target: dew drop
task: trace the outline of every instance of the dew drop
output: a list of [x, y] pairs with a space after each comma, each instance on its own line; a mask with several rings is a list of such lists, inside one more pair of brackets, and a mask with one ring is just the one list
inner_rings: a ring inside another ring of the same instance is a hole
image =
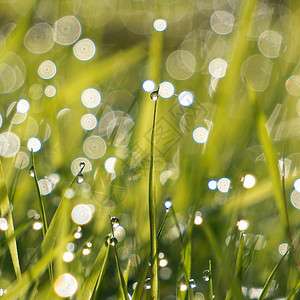
[[31, 177], [35, 177], [34, 168], [32, 165], [29, 170], [29, 174]]
[[105, 245], [108, 246], [110, 242], [112, 236], [113, 235], [110, 234], [106, 235], [105, 240]]
[[151, 92], [150, 96], [151, 100], [156, 101], [158, 100], [158, 90], [154, 90], [156, 91]]
[[84, 177], [82, 173], [80, 173], [77, 175], [77, 179], [76, 183], [79, 184], [83, 183], [84, 181]]
[[184, 279], [184, 276], [183, 275], [179, 281], [178, 286], [178, 287], [180, 291], [186, 291], [188, 289], [188, 285], [186, 283]]
[[149, 290], [151, 289], [151, 279], [150, 278], [146, 278], [144, 284], [144, 289]]
[[202, 276], [203, 276], [204, 281], [208, 282], [210, 279], [210, 271], [208, 270], [206, 270], [204, 271]]
[[113, 237], [110, 239], [110, 245], [114, 247], [115, 246], [116, 246], [118, 242], [117, 238]]
[[189, 282], [189, 284], [191, 288], [195, 288], [196, 286], [195, 280], [194, 279], [190, 279]]
[[111, 222], [113, 227], [115, 228], [119, 226], [120, 224], [119, 219], [116, 217], [111, 217]]

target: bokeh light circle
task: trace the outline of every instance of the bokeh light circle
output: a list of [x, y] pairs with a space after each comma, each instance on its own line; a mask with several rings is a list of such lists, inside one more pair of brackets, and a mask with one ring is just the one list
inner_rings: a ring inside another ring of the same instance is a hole
[[194, 97], [192, 93], [188, 91], [185, 91], [181, 92], [178, 96], [178, 101], [180, 104], [181, 105], [186, 107], [192, 105], [193, 101], [194, 101]]
[[169, 75], [178, 80], [185, 80], [189, 78], [195, 73], [196, 67], [196, 60], [194, 55], [190, 52], [186, 50], [176, 50], [169, 55], [167, 59], [166, 65]]
[[81, 96], [81, 100], [83, 105], [88, 108], [96, 108], [101, 102], [101, 95], [98, 90], [97, 90], [94, 88], [89, 88], [85, 90], [84, 91]]
[[155, 88], [155, 83], [151, 80], [146, 80], [144, 81], [142, 86], [144, 91], [147, 92], [152, 92]]
[[231, 13], [224, 11], [216, 11], [211, 15], [210, 19], [210, 23], [211, 27], [217, 34], [221, 35], [225, 35], [231, 33], [233, 28], [234, 22], [234, 17]]
[[53, 30], [49, 24], [47, 23], [38, 23], [29, 29], [29, 30], [26, 34], [24, 40], [24, 44], [28, 51], [29, 51], [36, 54], [40, 54], [45, 53], [52, 49], [52, 48], [54, 44], [54, 34]]
[[156, 31], [160, 32], [164, 31], [167, 27], [167, 23], [166, 20], [162, 19], [156, 19], [153, 23], [153, 27]]
[[43, 79], [49, 79], [53, 78], [56, 74], [57, 69], [55, 64], [54, 62], [50, 60], [46, 60], [39, 66], [38, 71], [39, 76]]
[[295, 190], [291, 193], [290, 200], [292, 204], [296, 209], [300, 209], [300, 192], [299, 192]]
[[20, 148], [20, 140], [18, 136], [14, 133], [10, 132], [5, 132], [1, 134], [0, 135], [0, 155], [4, 157], [12, 157], [16, 155]]
[[89, 39], [86, 38], [79, 41], [74, 45], [73, 49], [73, 53], [75, 57], [79, 60], [83, 61], [87, 61], [93, 58], [96, 52], [96, 47], [93, 41]]
[[64, 273], [57, 278], [54, 284], [54, 290], [58, 296], [63, 297], [70, 297], [74, 295], [78, 287], [78, 285], [77, 281], [72, 275], [68, 273]]
[[258, 41], [258, 47], [261, 53], [265, 56], [269, 58], [275, 58], [279, 56], [282, 40], [282, 35], [275, 31], [270, 30], [266, 30], [259, 36]]
[[82, 161], [85, 165], [85, 166], [82, 172], [83, 173], [92, 171], [92, 165], [90, 161], [87, 158], [83, 157], [79, 157], [75, 159], [74, 159], [71, 164], [71, 171], [74, 176], [77, 175], [77, 174], [80, 170], [81, 169], [80, 164]]
[[300, 96], [300, 76], [298, 75], [293, 75], [287, 79], [285, 86], [288, 93], [292, 96]]
[[82, 128], [86, 130], [94, 130], [97, 125], [97, 119], [94, 114], [91, 114], [89, 113], [82, 116], [80, 121], [81, 125]]
[[97, 159], [103, 156], [106, 152], [106, 144], [104, 140], [99, 136], [94, 135], [89, 137], [84, 141], [83, 148], [85, 154], [89, 157], [93, 159]]
[[51, 98], [55, 96], [56, 94], [56, 87], [53, 85], [49, 85], [45, 87], [44, 92], [45, 96]]
[[196, 143], [201, 143], [199, 144], [205, 143], [207, 142], [208, 136], [208, 130], [204, 127], [198, 127], [194, 129], [193, 134], [193, 138]]
[[223, 78], [226, 74], [227, 66], [227, 62], [223, 59], [219, 58], [215, 58], [209, 63], [209, 67], [208, 69], [210, 74], [215, 78]]
[[68, 45], [72, 44], [78, 40], [81, 34], [81, 25], [77, 18], [74, 16], [65, 16], [55, 22], [54, 26], [54, 30], [55, 38], [56, 43], [63, 45]]
[[80, 225], [84, 225], [90, 222], [90, 221], [92, 217], [92, 211], [89, 205], [83, 204], [77, 204], [73, 209], [71, 213], [72, 220], [77, 224]]
[[50, 181], [46, 179], [40, 179], [38, 182], [40, 193], [40, 194], [44, 196], [45, 195], [46, 195], [50, 194], [52, 190], [52, 186]]
[[165, 81], [166, 82], [162, 82], [159, 86], [159, 95], [163, 98], [169, 98], [173, 96], [175, 91], [175, 89], [172, 83]]
[[40, 140], [38, 138], [34, 137], [33, 137], [29, 139], [27, 143], [27, 147], [29, 151], [38, 152], [40, 150], [42, 145]]

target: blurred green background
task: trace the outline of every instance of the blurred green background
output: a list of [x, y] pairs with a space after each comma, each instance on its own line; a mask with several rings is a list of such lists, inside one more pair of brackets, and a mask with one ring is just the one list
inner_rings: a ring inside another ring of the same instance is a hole
[[[152, 91], [158, 89], [154, 166], [157, 208], [157, 228], [163, 223], [166, 199], [171, 199], [178, 224], [172, 216], [168, 216], [159, 244], [160, 260], [160, 299], [180, 299], [181, 255], [187, 244], [181, 244], [178, 227], [191, 246], [188, 277], [195, 280], [196, 286], [191, 289], [196, 299], [208, 299], [208, 285], [202, 274], [211, 259], [215, 299], [224, 299], [234, 275], [239, 232], [245, 231], [245, 254], [259, 236], [254, 258], [242, 283], [244, 299], [257, 299], [267, 278], [290, 244], [286, 218], [287, 211], [296, 254], [299, 258], [299, 230], [300, 188], [299, 171], [300, 99], [299, 47], [300, 35], [300, 4], [295, 1], [184, 0], [114, 0], [108, 1], [82, 0], [16, 0], [8, 1], [0, 0], [0, 152], [15, 230], [20, 229], [16, 239], [21, 271], [26, 273], [42, 256], [36, 253], [43, 240], [38, 199], [33, 178], [27, 173], [33, 162], [29, 151], [33, 149], [40, 191], [49, 225], [64, 194], [70, 206], [60, 223], [55, 224], [58, 241], [61, 231], [65, 234], [81, 233], [63, 246], [71, 261], [63, 260], [60, 253], [54, 261], [54, 279], [66, 271], [78, 281], [78, 288], [72, 299], [76, 298], [92, 268], [106, 235], [110, 233], [109, 214], [120, 219], [118, 251], [122, 271], [129, 264], [127, 292], [133, 294], [134, 284], [140, 279], [142, 267], [147, 263], [150, 247], [148, 202], [150, 150], [154, 103], [149, 96]], [[288, 254], [274, 278], [268, 295], [270, 299], [285, 299], [300, 278], [293, 254]], [[13, 283], [16, 277], [5, 237], [5, 219], [3, 223], [1, 238], [0, 295]], [[117, 299], [119, 284], [117, 269], [111, 253], [105, 277], [98, 291], [98, 299]], [[56, 297], [46, 271], [23, 292], [24, 298]], [[80, 169], [79, 163], [84, 161], [83, 184], [68, 185]], [[150, 292], [145, 288], [142, 299], [150, 298]], [[7, 208], [1, 208], [2, 218], [7, 218]], [[285, 186], [280, 181], [284, 172]]]

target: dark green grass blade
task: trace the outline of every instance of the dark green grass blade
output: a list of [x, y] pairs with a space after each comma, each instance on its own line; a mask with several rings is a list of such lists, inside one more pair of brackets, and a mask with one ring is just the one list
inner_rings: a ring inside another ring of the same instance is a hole
[[16, 169], [13, 180], [11, 187], [9, 191], [9, 198], [11, 203], [13, 204], [16, 191], [21, 171], [21, 168], [20, 168], [22, 164], [22, 161], [18, 169]]
[[21, 296], [25, 294], [30, 287], [33, 281], [38, 279], [43, 273], [49, 264], [52, 259], [54, 258], [57, 253], [57, 249], [54, 249], [41, 258], [31, 269], [27, 271], [23, 274], [21, 279], [11, 284], [7, 289], [7, 294], [4, 295], [3, 299], [7, 300], [9, 299], [14, 300]]
[[243, 261], [243, 277], [244, 277], [249, 267], [251, 262], [253, 259], [255, 252], [256, 247], [258, 242], [259, 237], [258, 236], [250, 249], [248, 254], [245, 257]]
[[158, 274], [157, 243], [156, 216], [156, 206], [155, 183], [155, 173], [154, 169], [155, 153], [155, 131], [157, 111], [157, 105], [158, 101], [155, 101], [154, 108], [153, 123], [152, 128], [151, 141], [150, 158], [149, 181], [149, 210], [150, 232], [151, 256], [151, 293], [153, 299], [159, 299], [159, 286]]
[[35, 164], [34, 161], [34, 156], [33, 151], [31, 151], [31, 155], [32, 165], [33, 169], [32, 170], [34, 175], [33, 177], [35, 185], [37, 195], [38, 199], [39, 207], [40, 212], [43, 225], [42, 231], [43, 233], [44, 238], [47, 232], [48, 228], [48, 227], [45, 210], [44, 206], [40, 192], [36, 170]]
[[[128, 282], [128, 277], [130, 269], [131, 264], [130, 260], [128, 260], [127, 267], [125, 271], [123, 276], [124, 278], [125, 285], [127, 286]], [[118, 296], [118, 300], [123, 300], [122, 294], [123, 295], [122, 289], [120, 289]]]
[[7, 215], [6, 219], [7, 217], [8, 228], [5, 232], [6, 236], [8, 239], [8, 246], [12, 261], [15, 273], [17, 278], [21, 278], [21, 270], [20, 266], [18, 253], [16, 240], [15, 235], [13, 220], [10, 205], [8, 195], [8, 191], [5, 182], [2, 164], [1, 158], [0, 160], [0, 208], [1, 216], [3, 216]]
[[211, 260], [209, 260], [209, 300], [213, 300], [214, 299], [213, 284], [212, 268]]
[[[236, 262], [234, 279], [232, 285], [234, 286], [232, 286], [227, 294], [225, 299], [227, 300], [232, 299], [232, 294], [237, 295], [235, 294], [239, 293], [241, 287], [242, 273], [242, 268], [244, 252], [244, 245], [245, 237], [243, 233], [242, 232], [240, 239], [239, 245], [237, 253]], [[237, 289], [239, 286], [239, 292]]]
[[289, 248], [276, 265], [270, 274], [265, 284], [264, 285], [263, 289], [260, 296], [258, 300], [263, 300], [267, 294], [269, 289], [271, 285], [271, 283], [278, 269], [285, 257], [289, 252], [290, 250], [290, 246]]
[[79, 300], [86, 300], [91, 299], [93, 295], [95, 296], [103, 280], [106, 270], [108, 262], [109, 255], [110, 249], [110, 245], [109, 242], [107, 247], [104, 243], [97, 257], [90, 274], [89, 275], [85, 280], [77, 298]]
[[[144, 288], [144, 283], [148, 272], [149, 266], [148, 261], [149, 263], [150, 257], [150, 255], [148, 260], [144, 266], [136, 287], [134, 291], [132, 296], [132, 300], [136, 300], [141, 299]], [[169, 212], [166, 212], [162, 223], [158, 231], [157, 236], [157, 240], [159, 240], [162, 234]]]
[[255, 110], [257, 121], [257, 130], [260, 142], [263, 148], [266, 159], [269, 175], [272, 183], [275, 200], [277, 207], [281, 217], [282, 222], [286, 225], [285, 222], [285, 218], [286, 218], [285, 214], [284, 201], [281, 181], [278, 166], [278, 161], [274, 146], [272, 140], [268, 134], [265, 126], [267, 121], [265, 116], [263, 112], [259, 106], [255, 93], [249, 90], [249, 94], [253, 103]]
[[300, 288], [300, 280], [299, 280], [289, 295], [287, 299], [287, 300], [291, 300], [294, 299], [294, 298], [296, 294]]
[[[35, 185], [36, 191], [38, 198], [39, 208], [42, 221], [43, 225], [42, 229], [43, 235], [44, 239], [45, 238], [48, 228], [46, 214], [42, 198], [40, 192], [36, 170], [36, 169], [34, 161], [34, 156], [33, 151], [31, 151], [32, 171], [34, 175], [33, 177]], [[53, 280], [53, 269], [51, 261], [48, 267], [49, 276], [51, 283]]]

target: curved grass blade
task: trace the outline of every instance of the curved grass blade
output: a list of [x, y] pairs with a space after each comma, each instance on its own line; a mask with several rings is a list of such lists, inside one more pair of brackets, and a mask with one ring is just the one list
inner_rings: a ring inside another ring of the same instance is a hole
[[213, 284], [212, 267], [211, 260], [209, 260], [209, 299], [212, 300], [214, 299]]
[[11, 203], [13, 204], [16, 191], [17, 187], [17, 183], [18, 183], [21, 171], [21, 168], [23, 161], [22, 161], [19, 166], [16, 170], [14, 176], [13, 181], [11, 185], [11, 189], [10, 187], [8, 198], [9, 197]]
[[287, 299], [287, 300], [291, 300], [294, 299], [294, 298], [296, 294], [300, 288], [300, 279], [293, 289], [289, 295]]
[[34, 160], [34, 155], [32, 150], [31, 149], [31, 154], [32, 166], [30, 170], [32, 172], [35, 185], [36, 191], [38, 198], [39, 208], [43, 225], [42, 229], [43, 235], [44, 238], [46, 234], [48, 229], [48, 228], [45, 210], [44, 206], [40, 192], [36, 170]]
[[243, 277], [244, 277], [254, 256], [256, 247], [259, 239], [259, 237], [258, 236], [250, 249], [248, 254], [246, 256], [243, 261]]
[[[129, 300], [128, 292], [127, 289], [127, 285], [124, 278], [123, 273], [120, 266], [117, 250], [116, 245], [114, 245], [114, 251], [116, 263], [119, 279], [121, 284], [121, 288], [122, 290], [123, 296], [125, 300]], [[112, 238], [115, 238], [114, 234], [114, 230], [113, 225], [111, 220], [111, 216], [109, 214], [110, 224], [111, 224]]]
[[[47, 232], [48, 228], [48, 227], [45, 209], [44, 206], [40, 192], [36, 170], [35, 166], [33, 150], [31, 148], [31, 156], [32, 166], [30, 170], [32, 172], [33, 176], [32, 176], [34, 180], [36, 191], [38, 198], [39, 208], [42, 221], [43, 224], [42, 231], [44, 239]], [[49, 275], [49, 276], [51, 283], [53, 280], [53, 269], [51, 261], [48, 267]]]
[[264, 286], [260, 296], [258, 299], [259, 300], [263, 300], [267, 294], [269, 289], [271, 285], [271, 283], [280, 265], [284, 259], [287, 254], [289, 253], [291, 245], [286, 252], [282, 257], [278, 263], [276, 265], [270, 274]]
[[77, 298], [79, 300], [87, 300], [92, 299], [93, 295], [95, 297], [100, 286], [103, 280], [106, 270], [108, 262], [109, 255], [110, 249], [110, 243], [108, 243], [108, 245], [103, 244], [103, 245], [97, 257], [90, 274], [89, 275], [85, 280]]
[[[123, 277], [124, 277], [125, 284], [127, 287], [128, 281], [128, 277], [130, 269], [131, 263], [129, 258], [127, 265], [127, 267], [124, 273]], [[121, 288], [118, 296], [118, 300], [123, 300], [122, 293], [122, 291]]]
[[13, 220], [9, 201], [7, 188], [5, 183], [3, 169], [2, 165], [2, 161], [0, 159], [0, 212], [2, 216], [7, 215], [7, 218], [8, 228], [5, 232], [5, 234], [8, 239], [8, 246], [12, 261], [15, 273], [17, 278], [21, 278], [21, 270], [20, 266], [18, 253], [16, 240], [15, 236]]
[[282, 222], [286, 225], [285, 222], [286, 215], [285, 214], [284, 202], [282, 186], [280, 179], [280, 176], [278, 166], [278, 162], [272, 140], [268, 134], [265, 126], [267, 121], [265, 116], [260, 107], [256, 97], [255, 93], [248, 89], [250, 97], [253, 103], [255, 110], [257, 118], [257, 130], [260, 142], [262, 145], [265, 154], [269, 175], [272, 183], [275, 200], [278, 209], [281, 217]]
[[[142, 298], [143, 289], [145, 280], [148, 272], [149, 266], [148, 262], [149, 262], [151, 258], [149, 254], [149, 258], [147, 262], [144, 266], [141, 274], [136, 287], [134, 291], [132, 296], [132, 300], [137, 300]], [[169, 211], [166, 211], [163, 221], [158, 231], [157, 236], [157, 240], [159, 240], [163, 231], [168, 215]]]
[[226, 296], [225, 300], [227, 300], [232, 299], [232, 295], [234, 291], [235, 296], [238, 292], [237, 286], [238, 287], [240, 292], [241, 285], [241, 281], [243, 276], [242, 274], [243, 270], [242, 267], [243, 263], [244, 245], [245, 237], [243, 232], [241, 235], [241, 236], [238, 249], [237, 254], [236, 262], [234, 279], [232, 285], [232, 286]]
[[4, 300], [14, 300], [21, 296], [25, 294], [30, 287], [33, 281], [39, 278], [43, 273], [49, 264], [50, 262], [55, 256], [58, 253], [57, 248], [44, 255], [30, 270], [29, 270], [24, 273], [21, 279], [13, 283], [7, 288], [7, 292], [3, 297]]
[[158, 300], [159, 298], [159, 291], [158, 268], [157, 249], [158, 249], [156, 225], [156, 206], [155, 183], [155, 174], [154, 170], [155, 150], [155, 133], [157, 110], [157, 105], [158, 101], [155, 101], [154, 109], [152, 130], [151, 137], [150, 159], [149, 180], [149, 214], [150, 228], [151, 260], [151, 290], [152, 298]]

